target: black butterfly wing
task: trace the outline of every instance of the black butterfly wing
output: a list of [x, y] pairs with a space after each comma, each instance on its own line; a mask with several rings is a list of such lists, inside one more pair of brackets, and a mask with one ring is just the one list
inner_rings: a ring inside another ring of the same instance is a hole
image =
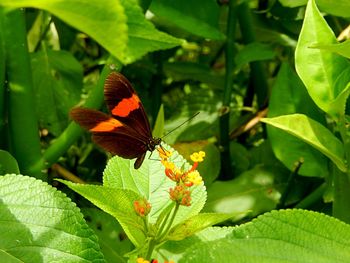
[[130, 83], [122, 74], [115, 72], [110, 73], [105, 82], [104, 91], [105, 100], [108, 107], [113, 117], [114, 117], [137, 132], [141, 138], [147, 142], [152, 137], [152, 133], [150, 127], [149, 121], [147, 117], [143, 106], [138, 96]]
[[[93, 141], [107, 151], [127, 159], [140, 158], [143, 160], [145, 154], [147, 150], [147, 146], [145, 142], [134, 129], [131, 128], [120, 121], [109, 116], [101, 112], [95, 110], [84, 108], [74, 108], [70, 113], [71, 118], [81, 126], [91, 132]], [[138, 167], [143, 163], [141, 162]]]

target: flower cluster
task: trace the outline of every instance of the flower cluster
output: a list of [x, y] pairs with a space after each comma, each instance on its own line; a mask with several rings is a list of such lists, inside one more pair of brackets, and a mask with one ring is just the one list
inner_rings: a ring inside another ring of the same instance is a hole
[[193, 153], [190, 157], [193, 162], [193, 166], [189, 169], [185, 171], [183, 167], [179, 168], [172, 162], [169, 159], [172, 153], [168, 151], [161, 147], [158, 150], [161, 161], [165, 168], [165, 173], [167, 177], [176, 183], [175, 187], [169, 189], [170, 198], [174, 201], [181, 205], [186, 206], [191, 206], [191, 194], [190, 187], [194, 185], [198, 185], [202, 183], [202, 178], [197, 170], [198, 163], [203, 161], [206, 153], [202, 151]]
[[[156, 259], [152, 259], [151, 261], [143, 259], [144, 258], [139, 258], [135, 261], [138, 263], [156, 263], [160, 262]], [[164, 263], [174, 263], [174, 261], [172, 260], [168, 261], [164, 261]]]
[[144, 217], [148, 215], [151, 210], [151, 204], [145, 198], [143, 199], [134, 201], [134, 208], [136, 212], [139, 216]]

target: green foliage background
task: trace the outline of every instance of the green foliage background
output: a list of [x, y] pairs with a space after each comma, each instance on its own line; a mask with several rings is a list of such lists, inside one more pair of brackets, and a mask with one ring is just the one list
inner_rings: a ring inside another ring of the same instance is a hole
[[[90, 135], [69, 119], [69, 111], [76, 105], [107, 111], [103, 101], [103, 85], [108, 74], [114, 70], [121, 71], [133, 84], [144, 105], [156, 136], [162, 138], [182, 156], [176, 153], [179, 163], [189, 159], [191, 153], [202, 150], [206, 152], [206, 160], [198, 167], [205, 183], [193, 192], [193, 206], [179, 211], [179, 215], [164, 244], [159, 245], [152, 256], [158, 259], [172, 259], [178, 262], [224, 262], [233, 257], [239, 262], [348, 262], [350, 257], [349, 243], [350, 203], [349, 179], [350, 145], [348, 103], [350, 75], [349, 12], [349, 1], [303, 0], [299, 1], [277, 0], [238, 1], [228, 0], [180, 0], [172, 1], [150, 0], [49, 0], [1, 0], [0, 5], [0, 227], [0, 258], [8, 262], [123, 262], [132, 261], [148, 242], [142, 228], [144, 222], [133, 212], [132, 201], [146, 196], [154, 205], [148, 221], [157, 225], [159, 217], [169, 204], [168, 195], [169, 183], [160, 162], [148, 158], [140, 170], [133, 170], [132, 161], [110, 156], [91, 142]], [[186, 123], [198, 111], [197, 116]]]

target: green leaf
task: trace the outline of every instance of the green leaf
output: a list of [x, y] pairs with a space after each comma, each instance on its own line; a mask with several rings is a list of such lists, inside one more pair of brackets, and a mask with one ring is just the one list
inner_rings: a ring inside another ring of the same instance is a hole
[[269, 60], [274, 58], [275, 57], [275, 53], [269, 45], [260, 43], [259, 42], [255, 42], [244, 46], [237, 54], [235, 58], [236, 68], [240, 69], [244, 65], [249, 63], [255, 61]]
[[9, 152], [2, 150], [0, 150], [0, 175], [2, 175], [10, 173], [19, 173], [19, 168], [18, 164], [16, 160]]
[[76, 59], [69, 53], [65, 51], [59, 51], [47, 50], [42, 52], [33, 53], [31, 58], [33, 81], [35, 89], [36, 103], [36, 109], [41, 129], [44, 128], [57, 137], [61, 133], [68, 123], [67, 117], [70, 109], [79, 102], [83, 82], [83, 71], [82, 67]]
[[[148, 199], [152, 206], [149, 219], [150, 223], [155, 223], [162, 210], [167, 207], [172, 203], [169, 196], [169, 188], [175, 187], [175, 182], [171, 181], [165, 174], [165, 169], [161, 162], [157, 151], [153, 151], [151, 159], [149, 154], [147, 154], [141, 167], [136, 170], [133, 167], [133, 160], [129, 160], [116, 156], [109, 160], [109, 161], [104, 172], [103, 181], [104, 186], [112, 188], [118, 188], [129, 189]], [[177, 224], [199, 213], [206, 201], [206, 194], [205, 187], [202, 183], [202, 185], [191, 187], [191, 206], [188, 207], [180, 206], [174, 224]], [[185, 169], [189, 169], [189, 164], [175, 151], [171, 148], [172, 154], [170, 160], [174, 162], [178, 168], [181, 168], [183, 164]], [[170, 150], [165, 144], [161, 144], [163, 148]]]
[[[160, 258], [165, 257], [177, 262], [180, 260], [184, 252], [192, 249], [190, 248], [196, 244], [203, 243], [205, 244], [209, 241], [219, 240], [232, 232], [233, 227], [209, 227], [185, 239], [180, 242], [176, 241], [168, 241], [160, 247], [159, 252], [159, 256], [156, 255], [155, 258]], [[211, 262], [215, 262], [214, 258]], [[202, 262], [209, 262], [207, 260]]]
[[181, 0], [171, 1], [153, 0], [149, 9], [157, 16], [171, 24], [173, 24], [182, 29], [193, 34], [206, 38], [216, 40], [224, 40], [224, 34], [219, 31], [219, 20], [220, 10], [218, 5], [215, 1], [207, 0], [203, 0], [199, 2], [195, 0]]
[[329, 51], [334, 52], [340, 55], [349, 59], [350, 57], [350, 40], [348, 39], [345, 41], [340, 43], [330, 44], [320, 44], [316, 43], [310, 46], [310, 47], [320, 49]]
[[[325, 125], [325, 118], [311, 99], [301, 81], [287, 64], [283, 64], [278, 74], [277, 79], [272, 89], [272, 92], [269, 104], [268, 118], [295, 113], [302, 113], [319, 122]], [[290, 169], [293, 169], [295, 162], [300, 160], [303, 156], [304, 162], [299, 171], [299, 174], [309, 176], [316, 176], [323, 177], [327, 175], [328, 167], [327, 159], [324, 155], [308, 144], [295, 137], [269, 125], [268, 124], [267, 130], [273, 151], [276, 156], [284, 165]]]
[[133, 62], [140, 58], [149, 52], [166, 49], [172, 48], [182, 44], [184, 41], [162, 32], [158, 31], [151, 22], [146, 19], [140, 6], [138, 5], [137, 0], [120, 0], [125, 8], [125, 12], [127, 16], [128, 34], [128, 39], [126, 53], [126, 57], [123, 61], [128, 64]]
[[172, 240], [183, 240], [183, 239], [192, 235], [202, 230], [215, 224], [217, 224], [232, 218], [232, 215], [227, 214], [211, 213], [202, 213], [192, 217], [177, 225], [172, 228], [167, 236], [167, 239]]
[[164, 134], [164, 108], [163, 104], [162, 104], [158, 112], [154, 127], [153, 132], [152, 132], [154, 137], [159, 138], [161, 138]]
[[74, 203], [62, 193], [56, 189], [41, 181], [30, 177], [11, 174], [0, 177], [0, 219], [2, 223], [0, 225], [1, 236], [0, 241], [0, 254], [3, 262], [104, 262], [103, 256], [100, 250], [97, 238], [93, 232], [86, 224], [81, 213]]
[[350, 244], [350, 226], [334, 218], [319, 213], [302, 210], [282, 210], [271, 212], [259, 217], [251, 222], [231, 229], [232, 233], [221, 239], [203, 243], [198, 242], [194, 245], [188, 248], [182, 259], [177, 261], [180, 263], [184, 262], [188, 263], [205, 262], [209, 260], [217, 262], [226, 262], [230, 259], [234, 258], [235, 262], [266, 262], [270, 263], [295, 262], [316, 262], [320, 263], [337, 262], [346, 262], [350, 261], [350, 254], [348, 248]]
[[319, 123], [303, 114], [292, 114], [278, 117], [270, 118], [265, 118], [261, 120], [261, 121], [271, 125], [284, 131], [298, 138], [307, 143], [313, 147], [318, 150], [330, 159], [341, 171], [346, 172], [347, 168], [344, 162], [344, 150], [342, 142], [332, 134], [329, 130]]
[[63, 180], [58, 180], [66, 185], [70, 188], [84, 197], [101, 209], [116, 218], [133, 244], [138, 247], [145, 242], [145, 236], [143, 230], [144, 225], [141, 217], [136, 214], [133, 205], [134, 201], [142, 199], [139, 195], [133, 191], [124, 189], [118, 189], [104, 186], [81, 184], [77, 184]]
[[127, 18], [120, 0], [105, 0], [102, 5], [100, 0], [90, 0], [87, 2], [84, 0], [52, 0], [48, 1], [42, 0], [3, 0], [0, 5], [17, 8], [28, 7], [42, 9], [48, 11], [70, 25], [85, 33], [93, 38], [112, 54], [120, 60], [125, 62], [125, 53], [127, 45], [128, 33], [127, 23]]
[[98, 237], [100, 246], [104, 256], [106, 260], [106, 262], [123, 263], [127, 260], [123, 255], [127, 253], [133, 249], [133, 246], [129, 239], [126, 236], [122, 228], [115, 219], [115, 218], [108, 214], [102, 211], [95, 208], [83, 208], [82, 212], [86, 221], [90, 228], [92, 228]]
[[261, 213], [275, 208], [280, 198], [280, 183], [279, 176], [283, 175], [280, 170], [273, 167], [266, 167], [259, 165], [250, 170], [245, 172], [234, 179], [229, 181], [216, 181], [208, 187], [208, 200], [204, 209], [205, 212], [213, 212], [231, 214], [236, 214], [233, 220], [237, 220], [247, 215], [255, 216]]
[[[348, 11], [350, 8], [350, 4], [348, 0], [339, 0], [335, 1], [325, 0], [316, 0], [317, 4], [319, 7], [321, 11], [337, 16], [339, 16], [347, 18], [349, 17], [349, 13]], [[280, 1], [282, 5], [289, 7], [295, 7], [305, 5], [307, 2], [307, 0], [278, 0]]]
[[[306, 87], [311, 97], [317, 105], [321, 109], [334, 117], [338, 117], [344, 115], [345, 111], [345, 103], [350, 91], [348, 84], [350, 80], [350, 76], [344, 73], [350, 65], [348, 60], [332, 52], [325, 50], [310, 48], [313, 44], [327, 45], [336, 43], [336, 38], [317, 8], [313, 0], [309, 0], [302, 29], [299, 38], [295, 54], [296, 68], [299, 75]], [[337, 82], [339, 76], [344, 75], [341, 83]]]

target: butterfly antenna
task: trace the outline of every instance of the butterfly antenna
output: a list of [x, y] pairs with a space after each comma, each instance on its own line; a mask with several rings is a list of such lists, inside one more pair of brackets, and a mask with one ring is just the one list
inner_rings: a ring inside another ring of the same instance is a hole
[[200, 112], [198, 112], [196, 113], [188, 119], [178, 126], [173, 129], [163, 136], [160, 138], [162, 139], [167, 136], [171, 133], [179, 128], [191, 120], [197, 116]]

